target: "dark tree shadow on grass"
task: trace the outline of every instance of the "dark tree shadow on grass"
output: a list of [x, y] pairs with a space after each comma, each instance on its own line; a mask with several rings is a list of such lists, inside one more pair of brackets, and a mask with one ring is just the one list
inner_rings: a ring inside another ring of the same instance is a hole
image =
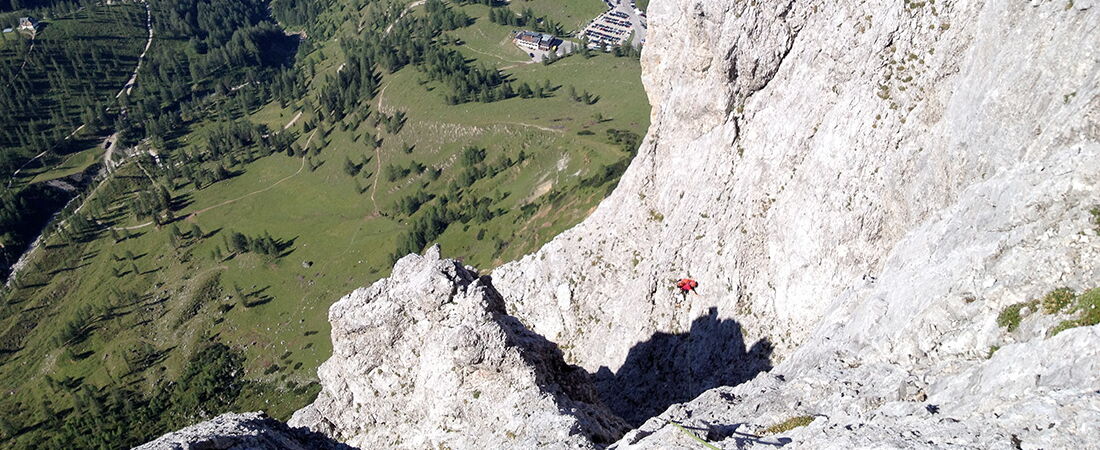
[[247, 297], [253, 297], [258, 296], [262, 294], [267, 291], [270, 287], [271, 286], [265, 286], [265, 287], [253, 290], [245, 295]]
[[221, 232], [223, 228], [221, 227], [220, 227], [213, 230], [209, 231], [202, 236], [203, 239], [209, 238], [214, 236]]
[[124, 242], [129, 239], [136, 239], [141, 237], [148, 233], [149, 232], [143, 231], [135, 232], [130, 230], [126, 230], [130, 233], [129, 238], [124, 238], [119, 242]]
[[54, 276], [61, 273], [74, 271], [81, 268], [91, 265], [91, 262], [87, 262], [73, 266], [69, 266], [61, 268], [56, 269], [48, 272], [50, 276]]
[[168, 207], [171, 211], [176, 212], [180, 211], [194, 203], [193, 196], [189, 193], [185, 193], [176, 196], [170, 199]]
[[269, 303], [274, 300], [274, 297], [265, 295], [260, 297], [254, 301], [244, 300], [244, 307], [251, 308], [263, 305]]
[[296, 237], [286, 240], [276, 239], [277, 258], [282, 258], [287, 256], [294, 252], [294, 245], [299, 236], [294, 236]]
[[79, 260], [82, 262], [90, 260], [95, 258], [100, 254], [100, 250], [92, 250], [85, 253], [81, 256]]

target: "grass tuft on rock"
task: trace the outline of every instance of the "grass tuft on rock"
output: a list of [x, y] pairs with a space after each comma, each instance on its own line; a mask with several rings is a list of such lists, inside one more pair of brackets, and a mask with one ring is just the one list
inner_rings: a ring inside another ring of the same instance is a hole
[[1062, 311], [1065, 307], [1070, 305], [1073, 301], [1076, 293], [1071, 289], [1063, 287], [1052, 291], [1042, 298], [1042, 309], [1045, 314], [1054, 314]]
[[1075, 305], [1069, 312], [1077, 314], [1077, 318], [1066, 320], [1060, 323], [1050, 331], [1049, 335], [1053, 336], [1068, 329], [1085, 326], [1090, 326], [1100, 324], [1100, 288], [1094, 288], [1083, 293], [1077, 297]]
[[794, 429], [808, 425], [813, 422], [814, 418], [813, 416], [803, 415], [792, 417], [784, 421], [766, 428], [762, 432], [762, 434], [768, 435], [788, 432]]
[[1010, 332], [1015, 331], [1019, 326], [1022, 319], [1021, 311], [1025, 308], [1033, 310], [1039, 305], [1038, 299], [1014, 304], [1008, 306], [998, 315], [997, 324], [1001, 327], [1005, 327]]

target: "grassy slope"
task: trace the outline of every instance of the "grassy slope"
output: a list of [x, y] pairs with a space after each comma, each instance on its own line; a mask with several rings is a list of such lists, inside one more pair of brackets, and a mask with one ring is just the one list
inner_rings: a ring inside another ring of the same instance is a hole
[[509, 5], [513, 10], [520, 11], [527, 8], [532, 8], [539, 16], [546, 16], [559, 22], [570, 31], [576, 31], [601, 13], [607, 10], [606, 5], [600, 0], [513, 0]]
[[104, 150], [98, 139], [90, 138], [83, 141], [83, 149], [61, 156], [54, 165], [34, 166], [28, 172], [25, 177], [20, 177], [30, 183], [37, 183], [65, 177], [81, 172], [102, 159]]
[[[280, 387], [314, 380], [316, 367], [331, 354], [327, 309], [337, 298], [388, 273], [389, 256], [408, 219], [389, 214], [395, 201], [423, 187], [428, 192], [441, 193], [456, 174], [453, 155], [469, 144], [488, 148], [487, 161], [526, 152], [527, 161], [471, 187], [479, 195], [499, 199], [492, 207], [505, 213], [484, 224], [453, 225], [439, 239], [445, 253], [486, 269], [530, 251], [584, 217], [606, 193], [606, 187], [571, 189], [580, 179], [627, 156], [621, 149], [605, 142], [603, 130], [612, 127], [645, 133], [649, 109], [640, 85], [638, 61], [604, 55], [589, 59], [570, 57], [551, 66], [522, 65], [506, 70], [518, 80], [534, 83], [549, 79], [557, 86], [572, 85], [602, 96], [594, 106], [570, 101], [563, 86], [553, 98], [508, 100], [489, 104], [446, 105], [439, 93], [427, 91], [414, 67], [385, 76], [379, 98], [385, 110], [407, 110], [409, 120], [396, 136], [363, 124], [346, 132], [337, 127], [327, 135], [302, 132], [310, 111], [291, 127], [301, 145], [312, 139], [326, 144], [313, 162], [325, 162], [313, 172], [300, 158], [276, 154], [250, 163], [241, 175], [197, 191], [188, 186], [172, 194], [187, 204], [177, 214], [184, 232], [194, 223], [211, 237], [191, 240], [181, 251], [169, 246], [168, 228], [157, 229], [126, 216], [117, 217], [116, 227], [134, 227], [135, 238], [116, 243], [106, 234], [78, 249], [84, 258], [45, 278], [42, 286], [20, 289], [8, 297], [17, 303], [4, 306], [0, 328], [6, 338], [21, 337], [26, 347], [7, 357], [0, 369], [0, 387], [18, 392], [25, 401], [42, 394], [38, 376], [82, 378], [84, 383], [99, 386], [119, 381], [147, 387], [157, 380], [174, 378], [198, 344], [211, 336], [245, 352], [247, 378], [271, 381]], [[114, 317], [96, 323], [88, 339], [72, 348], [85, 359], [71, 360], [49, 342], [59, 326], [83, 304], [107, 304], [117, 290], [141, 293], [141, 300], [112, 309]], [[289, 255], [274, 260], [247, 253], [222, 261], [210, 255], [230, 230], [253, 235], [266, 231], [278, 239], [294, 240]], [[490, 64], [505, 65], [474, 50], [523, 57], [506, 39], [495, 39], [508, 31], [481, 18], [476, 25], [460, 32], [489, 35], [485, 41], [457, 47], [468, 56]], [[438, 181], [416, 174], [394, 182], [378, 179], [374, 200], [356, 187], [373, 185], [380, 165], [418, 163], [444, 169]], [[282, 418], [313, 397], [279, 388], [249, 398], [250, 403]], [[144, 341], [163, 352], [163, 358], [146, 372], [130, 373], [123, 356]], [[380, 151], [355, 178], [343, 172], [345, 157], [356, 161], [375, 152], [354, 136], [368, 130], [385, 138]], [[253, 113], [250, 120], [280, 129], [300, 110], [301, 103], [284, 109], [273, 103]], [[189, 308], [199, 286], [218, 273], [223, 297], [202, 303], [195, 314]], [[342, 59], [335, 41], [327, 41], [311, 58], [328, 55], [316, 66], [320, 74], [335, 72]], [[518, 209], [552, 188], [570, 192], [562, 201], [542, 205], [534, 216], [523, 216]], [[271, 298], [261, 305], [246, 307], [230, 297], [236, 285], [255, 300]], [[182, 145], [197, 145], [209, 123], [200, 123], [178, 142]], [[134, 254], [140, 274], [111, 275], [112, 267], [128, 273], [131, 262], [114, 260], [128, 251]], [[119, 177], [143, 177], [141, 171], [131, 164], [120, 171]], [[485, 8], [467, 5], [469, 15], [480, 18]], [[612, 120], [595, 124], [596, 112]], [[585, 128], [597, 132], [592, 136], [576, 135]], [[402, 151], [406, 144], [416, 145], [411, 155]], [[234, 305], [227, 313], [220, 312], [218, 305]], [[112, 202], [120, 212], [125, 198]], [[486, 230], [484, 239], [475, 239], [480, 229]]]

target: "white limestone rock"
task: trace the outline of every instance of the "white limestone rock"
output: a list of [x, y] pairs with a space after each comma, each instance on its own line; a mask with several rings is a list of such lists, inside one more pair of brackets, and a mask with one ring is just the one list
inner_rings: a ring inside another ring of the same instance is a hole
[[138, 450], [352, 450], [349, 446], [334, 441], [323, 435], [299, 428], [292, 428], [281, 422], [271, 418], [260, 412], [239, 414], [228, 413], [166, 435], [136, 448]]
[[[996, 326], [996, 317], [1005, 307], [1065, 286], [1079, 291], [1100, 285], [1100, 241], [1088, 209], [1100, 204], [1100, 45], [1100, 11], [1089, 2], [1000, 2], [653, 1], [642, 75], [654, 107], [650, 132], [615, 192], [585, 221], [532, 254], [492, 272], [512, 314], [566, 350], [566, 359], [591, 371], [620, 371], [640, 345], [665, 332], [696, 340], [688, 325], [715, 310], [718, 321], [736, 321], [745, 330], [744, 342], [770, 342], [776, 372], [788, 381], [765, 375], [735, 388], [722, 388], [671, 409], [619, 443], [655, 448], [695, 445], [689, 436], [661, 420], [705, 417], [709, 425], [751, 433], [800, 413], [831, 417], [790, 433], [791, 445], [811, 448], [890, 446], [1060, 447], [1097, 441], [1094, 413], [1100, 384], [1086, 359], [1100, 344], [1093, 330], [1047, 338], [1047, 331], [1062, 318], [1033, 313], [1015, 333]], [[1020, 390], [1036, 368], [1059, 367], [1056, 385]], [[678, 296], [672, 282], [686, 276], [699, 280], [699, 295]], [[1026, 359], [988, 369], [1007, 348]], [[736, 433], [726, 437], [742, 445], [770, 445]], [[713, 363], [714, 370], [745, 363], [736, 357]], [[713, 400], [726, 391], [737, 393], [734, 401]], [[1004, 346], [989, 362], [985, 358], [993, 346]], [[656, 360], [651, 365], [677, 365], [674, 359]]]
[[[888, 364], [855, 365], [836, 354], [821, 358], [811, 374], [775, 374], [763, 374], [751, 383], [711, 390], [691, 402], [677, 405], [628, 434], [613, 448], [628, 449], [697, 448], [698, 443], [668, 421], [676, 422], [693, 433], [724, 448], [751, 448], [787, 444], [787, 448], [1090, 448], [1100, 441], [1100, 393], [1096, 388], [1100, 382], [1100, 327], [1070, 329], [1052, 338], [1031, 344], [1014, 344], [998, 350], [988, 361], [974, 364], [961, 373], [929, 385], [896, 366]], [[778, 434], [764, 434], [766, 427], [796, 416], [813, 416], [811, 425]]]
[[289, 424], [309, 428], [360, 448], [529, 448], [539, 446], [586, 448], [616, 440], [628, 427], [600, 404], [588, 374], [576, 367], [565, 364], [556, 345], [526, 330], [517, 320], [505, 314], [503, 301], [486, 278], [452, 260], [440, 260], [437, 246], [423, 256], [409, 255], [396, 263], [391, 277], [355, 291], [331, 307], [333, 356], [318, 369], [322, 390], [315, 403], [295, 413]]

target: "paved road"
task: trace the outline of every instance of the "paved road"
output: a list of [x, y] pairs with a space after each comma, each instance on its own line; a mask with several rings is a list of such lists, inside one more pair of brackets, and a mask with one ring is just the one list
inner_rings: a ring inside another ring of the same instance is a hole
[[[142, 3], [147, 11], [146, 24], [148, 35], [147, 42], [142, 52], [139, 56], [137, 63], [131, 77], [118, 93], [115, 98], [120, 98], [123, 94], [130, 95], [135, 84], [143, 61], [153, 41], [154, 35], [152, 24], [151, 10], [148, 3], [143, 0]], [[118, 144], [118, 132], [116, 131], [106, 139], [103, 142], [107, 150], [104, 154], [103, 160], [105, 170], [110, 172], [118, 165], [113, 162], [113, 154]], [[125, 114], [125, 107], [123, 107], [121, 112]]]
[[103, 157], [105, 169], [109, 172], [113, 170], [114, 168], [113, 154], [117, 146], [119, 132], [116, 131], [109, 136], [104, 140], [102, 145], [107, 149]]
[[129, 81], [126, 83], [116, 96], [116, 98], [121, 97], [122, 94], [130, 95], [135, 84], [143, 60], [152, 44], [154, 31], [153, 33], [151, 10], [147, 2], [143, 1], [147, 14], [146, 20], [146, 24], [148, 35], [148, 39], [143, 51], [140, 55], [136, 66]]

